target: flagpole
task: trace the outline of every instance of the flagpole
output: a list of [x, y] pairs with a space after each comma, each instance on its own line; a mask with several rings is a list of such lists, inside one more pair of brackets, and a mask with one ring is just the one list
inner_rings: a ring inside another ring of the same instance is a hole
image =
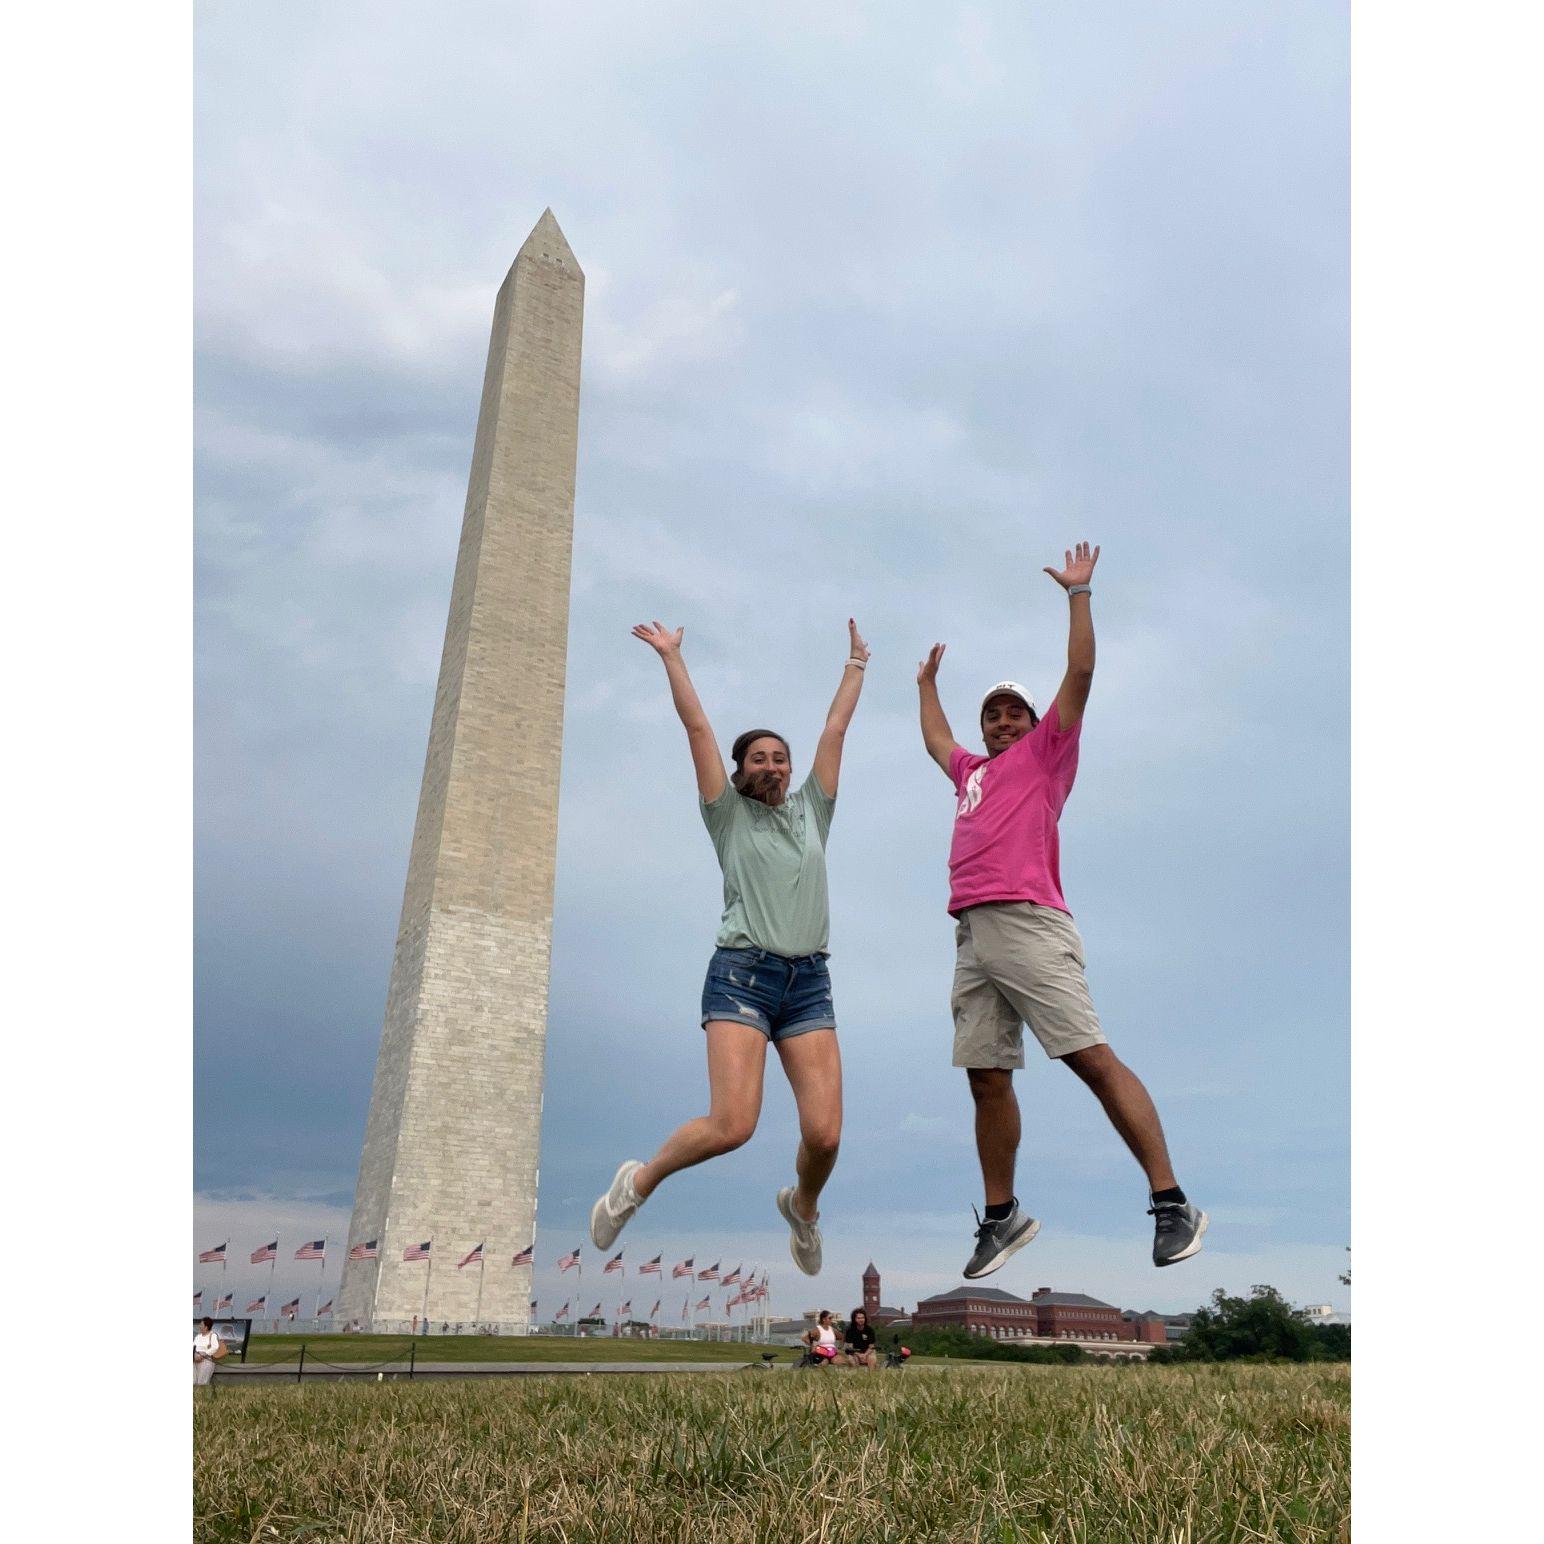
[[326, 1259], [326, 1239], [324, 1236], [322, 1255], [320, 1262], [318, 1284], [316, 1299], [316, 1312], [313, 1316], [313, 1320], [319, 1320], [320, 1300], [325, 1273]]
[[429, 1297], [429, 1284], [432, 1273], [433, 1255], [433, 1237], [430, 1238], [427, 1264], [423, 1306], [424, 1333], [429, 1334], [427, 1312]]
[[479, 1256], [479, 1284], [474, 1315], [474, 1332], [480, 1332], [480, 1310], [483, 1292], [486, 1260], [486, 1250], [485, 1245], [480, 1246], [481, 1252]]
[[265, 1311], [271, 1309], [271, 1298], [274, 1294], [274, 1286], [278, 1249], [278, 1235], [276, 1234], [274, 1245], [274, 1253], [270, 1263], [270, 1287], [266, 1296], [270, 1301], [265, 1304]]

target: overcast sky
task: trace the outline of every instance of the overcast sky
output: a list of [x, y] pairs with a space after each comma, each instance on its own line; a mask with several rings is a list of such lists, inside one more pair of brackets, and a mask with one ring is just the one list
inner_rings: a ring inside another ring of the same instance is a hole
[[[832, 968], [848, 1084], [844, 1152], [824, 1202], [827, 1270], [816, 1284], [796, 1278], [771, 1198], [792, 1176], [793, 1104], [774, 1067], [762, 1127], [747, 1148], [668, 1183], [623, 1237], [629, 1263], [662, 1253], [771, 1267], [777, 1308], [850, 1307], [870, 1257], [898, 1304], [957, 1283], [980, 1198], [964, 1075], [950, 1068], [949, 787], [923, 753], [915, 721], [915, 662], [935, 639], [951, 645], [940, 682], [958, 737], [970, 743], [974, 700], [1003, 675], [1053, 695], [1065, 658], [1066, 601], [1040, 570], [1080, 537], [1103, 545], [1094, 601], [1100, 664], [1063, 831], [1063, 878], [1106, 1033], [1157, 1098], [1182, 1182], [1213, 1218], [1200, 1258], [1154, 1273], [1142, 1177], [1080, 1083], [1030, 1050], [1019, 1193], [1044, 1230], [993, 1285], [1084, 1291], [1131, 1308], [1191, 1309], [1214, 1289], [1269, 1281], [1299, 1301], [1337, 1301], [1348, 1232], [1347, 20], [1344, 5], [479, 5], [391, 4], [200, 6], [197, 36], [197, 1246], [231, 1235], [237, 1261], [278, 1231], [286, 1258], [306, 1236], [346, 1233], [430, 717], [494, 295], [526, 232], [550, 204], [589, 281], [536, 1281], [544, 1317], [574, 1289], [553, 1271], [614, 1169], [706, 1103], [697, 1000], [719, 910], [719, 879], [658, 660], [627, 633], [643, 617], [686, 626], [687, 657], [722, 743], [753, 723], [781, 728], [803, 773], [856, 616], [873, 649], [831, 834]], [[315, 1284], [316, 1266], [279, 1265], [281, 1295]], [[243, 1262], [226, 1279], [245, 1298], [268, 1278]]]

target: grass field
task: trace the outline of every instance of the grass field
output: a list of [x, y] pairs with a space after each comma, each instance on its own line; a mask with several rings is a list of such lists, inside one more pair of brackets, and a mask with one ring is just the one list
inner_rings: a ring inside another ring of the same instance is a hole
[[1185, 1367], [927, 1367], [896, 1373], [824, 1372], [401, 1384], [229, 1387], [195, 1402], [196, 1541], [490, 1541], [732, 1540], [736, 1544], [794, 1541], [1022, 1541], [1040, 1544], [1203, 1544], [1227, 1540], [1338, 1541], [1349, 1537], [1349, 1367], [1246, 1365]]
[[[793, 1360], [797, 1353], [789, 1348], [707, 1341], [637, 1340], [603, 1337], [445, 1336], [420, 1337], [415, 1345], [418, 1362], [512, 1361], [517, 1362], [611, 1361], [720, 1361], [739, 1363], [758, 1360], [764, 1350], [777, 1350], [780, 1360]], [[247, 1358], [249, 1364], [296, 1361], [304, 1341], [308, 1365], [315, 1361], [337, 1364], [379, 1363], [408, 1356], [410, 1338], [379, 1335], [276, 1336], [252, 1337]]]

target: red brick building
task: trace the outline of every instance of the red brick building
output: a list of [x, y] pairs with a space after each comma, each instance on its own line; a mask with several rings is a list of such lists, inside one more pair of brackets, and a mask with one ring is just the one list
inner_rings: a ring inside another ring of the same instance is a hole
[[872, 1260], [862, 1275], [862, 1303], [871, 1326], [880, 1328], [905, 1316], [904, 1309], [886, 1306], [881, 1303], [880, 1276]]
[[968, 1284], [920, 1301], [911, 1322], [921, 1328], [959, 1327], [975, 1334], [1006, 1340], [1065, 1340], [1164, 1345], [1166, 1338], [1162, 1317], [1152, 1313], [1133, 1314], [1085, 1294], [1058, 1292], [1042, 1286], [1028, 1300], [999, 1289]]

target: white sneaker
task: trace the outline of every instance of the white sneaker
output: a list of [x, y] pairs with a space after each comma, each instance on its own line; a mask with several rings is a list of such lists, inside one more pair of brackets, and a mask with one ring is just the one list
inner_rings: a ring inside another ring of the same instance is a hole
[[621, 1164], [607, 1192], [599, 1198], [592, 1209], [590, 1221], [590, 1235], [593, 1245], [599, 1250], [609, 1249], [627, 1223], [636, 1213], [644, 1199], [638, 1195], [632, 1183], [632, 1175], [644, 1165], [640, 1160], [627, 1160]]
[[819, 1227], [815, 1222], [803, 1220], [792, 1206], [797, 1187], [785, 1187], [777, 1193], [776, 1202], [777, 1208], [790, 1227], [790, 1254], [802, 1273], [812, 1276], [819, 1274], [822, 1267], [822, 1240]]

